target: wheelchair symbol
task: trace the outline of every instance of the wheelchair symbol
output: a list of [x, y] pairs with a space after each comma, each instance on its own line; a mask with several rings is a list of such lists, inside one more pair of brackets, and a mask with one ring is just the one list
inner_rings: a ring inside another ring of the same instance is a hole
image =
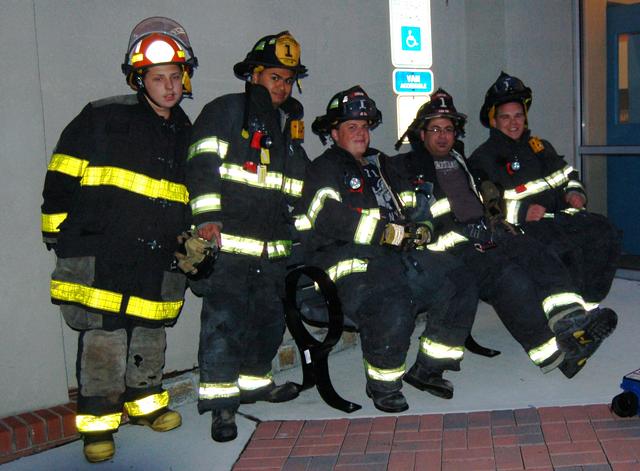
[[402, 25], [401, 30], [402, 50], [415, 51], [419, 51], [421, 48], [421, 39], [420, 34], [421, 32], [419, 27], [403, 26]]

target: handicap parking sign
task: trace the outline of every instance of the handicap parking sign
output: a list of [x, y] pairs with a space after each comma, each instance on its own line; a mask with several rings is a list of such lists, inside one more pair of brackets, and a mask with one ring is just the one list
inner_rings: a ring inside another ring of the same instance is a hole
[[421, 34], [420, 27], [416, 26], [401, 26], [401, 45], [402, 50], [409, 51], [419, 51], [422, 49], [421, 44]]

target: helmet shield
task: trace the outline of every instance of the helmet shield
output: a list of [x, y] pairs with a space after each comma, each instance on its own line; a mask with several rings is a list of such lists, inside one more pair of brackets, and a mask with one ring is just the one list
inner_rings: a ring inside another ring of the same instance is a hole
[[178, 23], [170, 18], [162, 17], [151, 17], [141, 21], [135, 26], [130, 36], [127, 51], [129, 54], [132, 48], [140, 39], [155, 33], [160, 33], [171, 37], [180, 43], [183, 48], [190, 51], [191, 47], [189, 39], [183, 27]]
[[251, 50], [246, 56], [244, 60], [234, 65], [234, 72], [238, 77], [248, 81], [257, 66], [261, 66], [265, 68], [283, 68], [292, 70], [297, 78], [300, 78], [307, 74], [307, 69], [300, 61], [301, 49], [299, 44], [288, 31], [284, 31], [275, 35], [266, 36], [258, 40]]
[[368, 121], [371, 129], [375, 129], [382, 121], [382, 113], [377, 109], [375, 101], [369, 97], [361, 87], [358, 85], [346, 90], [338, 93], [332, 97], [327, 107], [325, 115], [317, 117], [312, 124], [312, 130], [315, 134], [319, 135], [322, 142], [326, 142], [326, 136], [328, 136], [333, 128], [337, 127], [342, 122], [352, 120], [364, 120]]
[[519, 78], [509, 75], [502, 71], [500, 75], [487, 91], [483, 105], [480, 111], [480, 120], [484, 127], [495, 127], [495, 118], [496, 108], [503, 104], [513, 102], [522, 103], [525, 113], [527, 113], [532, 102], [532, 91]]

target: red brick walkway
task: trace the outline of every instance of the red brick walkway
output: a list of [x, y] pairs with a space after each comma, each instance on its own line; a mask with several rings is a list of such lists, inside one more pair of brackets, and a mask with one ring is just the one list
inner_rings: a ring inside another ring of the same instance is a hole
[[622, 419], [614, 415], [606, 404], [585, 406], [535, 408], [500, 411], [350, 419], [264, 422], [260, 424], [234, 467], [234, 471], [260, 470], [313, 471], [330, 470], [459, 471], [500, 470], [625, 471], [640, 470], [640, 417]]

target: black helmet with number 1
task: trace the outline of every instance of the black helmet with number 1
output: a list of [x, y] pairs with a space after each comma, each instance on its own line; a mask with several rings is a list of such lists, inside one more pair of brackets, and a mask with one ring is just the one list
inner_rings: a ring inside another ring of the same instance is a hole
[[256, 68], [282, 68], [292, 70], [296, 79], [303, 78], [307, 73], [307, 69], [300, 61], [300, 45], [288, 31], [284, 31], [274, 35], [269, 35], [259, 39], [253, 47], [247, 54], [244, 60], [235, 64], [233, 69], [236, 76], [244, 80], [249, 81]]

